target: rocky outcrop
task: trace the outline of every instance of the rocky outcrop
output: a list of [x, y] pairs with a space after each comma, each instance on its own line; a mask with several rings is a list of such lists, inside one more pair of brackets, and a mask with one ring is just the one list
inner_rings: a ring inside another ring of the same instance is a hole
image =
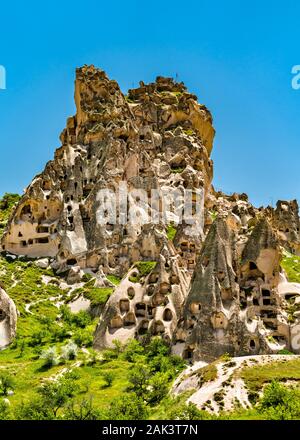
[[17, 320], [17, 311], [14, 303], [4, 290], [0, 286], [0, 349], [5, 347], [11, 343], [14, 338], [16, 334]]
[[[160, 254], [159, 248], [141, 240], [141, 225], [133, 227], [125, 222], [112, 222], [110, 218], [101, 225], [97, 220], [98, 210], [104, 207], [105, 201], [99, 199], [99, 191], [104, 189], [118, 193], [120, 182], [126, 182], [126, 190], [143, 189], [150, 197], [152, 189], [169, 193], [187, 188], [195, 191], [204, 189], [209, 193], [212, 176], [212, 162], [209, 157], [212, 147], [214, 132], [211, 115], [205, 107], [197, 103], [196, 96], [187, 92], [185, 86], [169, 78], [158, 77], [155, 83], [147, 85], [143, 84], [137, 89], [130, 90], [127, 97], [123, 95], [116, 81], [110, 80], [104, 72], [90, 65], [76, 70], [75, 93], [76, 115], [68, 119], [66, 128], [61, 135], [62, 146], [56, 151], [54, 160], [48, 163], [44, 171], [33, 180], [17, 207], [2, 240], [2, 250], [16, 254], [34, 257], [53, 256], [62, 270], [74, 265], [92, 268], [95, 272], [102, 266], [105, 272], [113, 272], [123, 275], [135, 261], [148, 257], [148, 252], [153, 253], [151, 259], [158, 259]], [[159, 221], [166, 227], [173, 217], [167, 210]], [[148, 200], [141, 211], [153, 213], [155, 209]]]
[[[212, 188], [213, 164], [210, 157], [215, 133], [211, 114], [184, 85], [169, 78], [157, 77], [155, 82], [148, 84], [140, 82], [140, 86], [124, 95], [116, 81], [109, 79], [105, 72], [92, 66], [84, 66], [76, 70], [75, 91], [76, 115], [70, 117], [60, 137], [61, 147], [56, 150], [54, 158], [28, 187], [10, 219], [1, 242], [2, 251], [39, 259], [39, 265], [47, 265], [43, 257], [51, 258], [51, 266], [71, 284], [79, 282], [86, 271], [97, 279], [96, 285], [111, 285], [105, 276], [114, 275], [121, 279], [101, 313], [95, 336], [94, 347], [100, 349], [112, 345], [114, 338], [124, 342], [133, 337], [140, 339], [159, 334], [173, 345], [173, 351], [189, 359], [212, 359], [226, 352], [237, 355], [278, 352], [282, 347], [291, 349], [289, 312], [286, 291], [298, 292], [298, 286], [282, 286], [283, 275], [280, 265], [281, 251], [283, 247], [294, 253], [300, 253], [298, 202], [278, 202], [276, 209], [252, 206], [246, 194], [227, 195]], [[292, 317], [294, 327], [298, 324], [298, 316]], [[116, 204], [111, 203], [115, 194]]]
[[191, 286], [185, 305], [183, 315], [183, 320], [179, 323], [173, 350], [188, 359], [210, 361], [225, 353], [236, 356], [250, 354], [271, 353], [284, 347], [290, 347], [289, 324], [286, 316], [280, 308], [280, 299], [277, 288], [279, 282], [280, 262], [280, 253], [276, 238], [267, 220], [263, 219], [257, 223], [240, 256], [237, 247], [237, 234], [231, 226], [230, 217], [224, 218], [219, 217], [212, 225], [205, 241], [192, 279]]
[[278, 201], [276, 208], [274, 211], [273, 218], [274, 225], [278, 232], [278, 236], [282, 244], [292, 252], [300, 255], [300, 232], [299, 209], [297, 199], [289, 202], [285, 201]]

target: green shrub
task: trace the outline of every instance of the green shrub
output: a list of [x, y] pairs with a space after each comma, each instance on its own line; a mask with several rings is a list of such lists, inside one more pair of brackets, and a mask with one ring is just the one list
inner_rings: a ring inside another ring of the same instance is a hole
[[128, 393], [114, 399], [110, 406], [108, 411], [107, 418], [111, 420], [144, 420], [148, 417], [148, 412], [147, 407], [144, 401], [134, 393]]
[[41, 355], [40, 358], [41, 359], [44, 361], [43, 366], [46, 368], [51, 368], [51, 367], [56, 365], [59, 363], [59, 359], [57, 353], [56, 347], [51, 347], [49, 348], [44, 350]]
[[9, 404], [3, 400], [1, 401], [0, 402], [0, 420], [9, 420], [10, 418], [10, 409]]
[[2, 394], [2, 395], [7, 396], [9, 390], [13, 390], [15, 386], [15, 382], [12, 376], [11, 376], [5, 372], [0, 372], [0, 390]]
[[177, 407], [173, 408], [172, 406], [168, 413], [168, 417], [167, 418], [171, 420], [206, 420], [211, 418], [210, 414], [207, 411], [199, 410], [196, 405], [190, 402], [191, 403], [185, 404], [187, 403], [183, 403]]
[[126, 361], [133, 362], [134, 362], [136, 358], [143, 354], [144, 354], [144, 348], [137, 340], [133, 339], [131, 339], [127, 344], [124, 349], [124, 353], [123, 351], [122, 356]]
[[88, 347], [92, 345], [93, 341], [93, 336], [90, 331], [89, 329], [78, 329], [78, 330], [74, 332], [73, 337], [74, 342], [79, 346], [81, 347], [83, 346]]
[[170, 376], [166, 373], [158, 372], [148, 380], [148, 394], [147, 401], [152, 404], [156, 404], [158, 403], [167, 395], [169, 386], [168, 381]]
[[104, 384], [103, 388], [107, 388], [111, 386], [113, 382], [115, 376], [114, 375], [112, 372], [106, 371], [108, 372], [104, 372], [102, 376], [105, 383]]
[[78, 348], [76, 344], [72, 341], [69, 341], [66, 345], [61, 348], [61, 355], [62, 359], [66, 361], [69, 360], [74, 360], [77, 356], [78, 352]]

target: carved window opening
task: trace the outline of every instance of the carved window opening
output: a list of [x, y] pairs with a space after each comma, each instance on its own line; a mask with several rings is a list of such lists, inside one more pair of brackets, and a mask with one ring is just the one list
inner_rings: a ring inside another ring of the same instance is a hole
[[128, 299], [121, 299], [119, 303], [119, 307], [121, 312], [125, 312], [129, 311], [130, 305], [130, 303]]
[[138, 334], [142, 335], [146, 334], [148, 330], [149, 322], [148, 320], [143, 320], [140, 324], [138, 331]]
[[183, 358], [189, 360], [191, 360], [193, 358], [193, 354], [194, 350], [191, 348], [189, 347], [185, 349], [183, 353]]
[[257, 270], [258, 268], [256, 264], [254, 262], [250, 261], [249, 264], [249, 270]]
[[123, 322], [121, 317], [118, 315], [116, 316], [115, 317], [111, 319], [110, 324], [111, 329], [120, 328], [123, 326]]
[[147, 290], [147, 294], [148, 296], [152, 296], [154, 292], [155, 288], [155, 286], [151, 284], [149, 286], [148, 284]]
[[265, 289], [262, 289], [262, 296], [266, 297], [270, 297], [270, 295], [271, 295], [269, 290]]
[[134, 314], [131, 312], [130, 312], [125, 316], [124, 321], [124, 326], [131, 326], [135, 325], [136, 321]]
[[169, 322], [167, 321], [172, 321], [173, 315], [173, 314], [171, 310], [167, 308], [167, 309], [164, 310], [163, 316], [163, 320]]
[[147, 310], [148, 316], [149, 318], [153, 318], [154, 316], [155, 307], [151, 306], [147, 306]]
[[36, 229], [37, 233], [49, 233], [49, 227], [47, 226], [38, 225]]
[[165, 328], [163, 323], [160, 321], [156, 321], [153, 326], [153, 334], [156, 335], [163, 334], [165, 332]]
[[71, 258], [67, 260], [67, 265], [76, 265], [77, 264], [77, 260], [73, 258]]
[[159, 277], [158, 273], [153, 273], [151, 274], [150, 274], [149, 278], [149, 282], [151, 283], [155, 283], [157, 282]]
[[0, 321], [1, 323], [4, 319], [5, 320], [6, 317], [6, 313], [2, 310], [0, 310]]
[[146, 305], [143, 303], [138, 303], [135, 305], [135, 309], [136, 317], [144, 317], [146, 313]]
[[127, 290], [128, 297], [131, 299], [133, 299], [135, 296], [135, 291], [133, 287], [129, 287]]
[[170, 291], [170, 284], [166, 282], [164, 282], [160, 284], [160, 293], [164, 295], [169, 293]]

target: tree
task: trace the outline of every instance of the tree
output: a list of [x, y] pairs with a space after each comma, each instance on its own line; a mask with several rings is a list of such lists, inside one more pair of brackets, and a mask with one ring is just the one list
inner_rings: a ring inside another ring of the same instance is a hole
[[122, 355], [122, 357], [126, 360], [130, 362], [134, 362], [138, 357], [144, 354], [144, 349], [138, 341], [134, 339], [131, 339], [126, 346], [124, 351]]
[[138, 397], [135, 393], [129, 393], [121, 396], [121, 397], [114, 399], [110, 406], [107, 416], [108, 419], [113, 420], [145, 420], [148, 415], [148, 411], [145, 403], [142, 398]]
[[75, 383], [74, 378], [71, 374], [66, 374], [58, 380], [53, 382], [48, 382], [40, 387], [38, 391], [41, 397], [45, 407], [47, 407], [56, 419], [59, 410], [72, 398], [79, 389], [78, 385]]
[[168, 391], [168, 383], [169, 375], [166, 373], [157, 372], [154, 376], [152, 376], [148, 382], [148, 397], [147, 399], [149, 403], [154, 404], [158, 403], [159, 402], [167, 395]]
[[146, 364], [139, 362], [131, 369], [128, 378], [131, 385], [131, 390], [135, 392], [138, 397], [141, 397], [146, 398], [148, 393], [148, 381], [151, 375], [151, 373], [150, 369]]
[[79, 402], [76, 403], [72, 401], [67, 405], [67, 409], [64, 416], [64, 419], [69, 420], [97, 420], [101, 419], [100, 411], [97, 409], [93, 407], [93, 403], [92, 398], [88, 399], [84, 399]]
[[39, 398], [34, 399], [27, 402], [23, 402], [16, 407], [14, 414], [17, 420], [53, 420], [53, 413], [44, 403], [43, 399]]
[[102, 376], [105, 382], [104, 386], [102, 387], [106, 388], [111, 386], [114, 379], [114, 375], [113, 373], [108, 371], [109, 372], [104, 372]]
[[281, 384], [277, 381], [272, 381], [272, 383], [266, 386], [264, 392], [263, 396], [258, 406], [258, 411], [264, 418], [272, 420], [285, 420], [300, 419], [300, 391], [297, 389], [291, 389]]
[[5, 372], [1, 372], [0, 375], [0, 390], [2, 394], [2, 395], [6, 396], [8, 395], [8, 391], [14, 389], [14, 379], [9, 375]]

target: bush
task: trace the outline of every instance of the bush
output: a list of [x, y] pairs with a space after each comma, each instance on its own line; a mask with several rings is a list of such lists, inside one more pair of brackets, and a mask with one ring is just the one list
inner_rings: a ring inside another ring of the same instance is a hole
[[111, 386], [114, 379], [114, 374], [111, 372], [104, 372], [102, 376], [105, 382], [104, 386], [103, 387], [103, 388], [107, 388]]
[[140, 262], [135, 262], [134, 266], [138, 269], [140, 276], [145, 276], [147, 275], [156, 267], [157, 263], [156, 261], [138, 261]]
[[122, 355], [122, 356], [126, 361], [133, 362], [136, 358], [136, 357], [141, 355], [144, 354], [144, 348], [137, 340], [133, 339], [127, 343], [127, 344]]
[[152, 404], [156, 404], [158, 403], [167, 395], [168, 391], [168, 385], [169, 375], [166, 373], [157, 372], [154, 376], [152, 376], [148, 382], [149, 389], [148, 392], [148, 402]]
[[145, 420], [148, 415], [148, 411], [145, 402], [139, 397], [134, 393], [129, 393], [113, 400], [108, 411], [107, 418], [111, 420]]
[[30, 339], [29, 345], [32, 347], [34, 347], [42, 344], [43, 339], [48, 335], [46, 331], [44, 330], [40, 330], [34, 333], [33, 333]]
[[0, 420], [8, 420], [10, 417], [10, 411], [9, 404], [2, 400], [1, 402], [0, 400]]
[[46, 368], [50, 368], [58, 364], [59, 363], [59, 359], [57, 354], [56, 347], [51, 347], [49, 348], [44, 350], [41, 355], [40, 358], [40, 359], [44, 360], [43, 366]]
[[130, 371], [129, 374], [128, 379], [131, 385], [130, 384], [130, 389], [135, 392], [135, 394], [139, 397], [143, 397], [145, 400], [148, 394], [148, 381], [151, 376], [151, 371], [149, 367], [145, 364], [141, 363], [137, 363]]
[[75, 326], [78, 327], [83, 328], [91, 324], [92, 320], [91, 316], [90, 315], [87, 311], [83, 310], [82, 310], [77, 313], [72, 313], [68, 306], [64, 305], [60, 307], [60, 311], [61, 315], [63, 321], [67, 323], [71, 326]]
[[65, 361], [70, 360], [74, 360], [77, 356], [78, 348], [76, 344], [72, 341], [69, 341], [66, 345], [62, 347], [61, 352], [61, 356]]
[[73, 338], [74, 342], [80, 347], [84, 346], [87, 347], [91, 346], [93, 342], [93, 336], [89, 330], [87, 329], [78, 329], [75, 333], [74, 331]]
[[93, 403], [92, 398], [88, 399], [84, 399], [79, 402], [71, 402], [67, 405], [67, 409], [64, 416], [64, 420], [100, 420], [101, 416], [100, 411], [93, 407]]
[[15, 418], [18, 420], [49, 420], [53, 419], [53, 415], [50, 409], [44, 405], [44, 401], [40, 398], [36, 398], [28, 402], [23, 402], [16, 407], [15, 412]]
[[89, 273], [85, 273], [82, 277], [82, 282], [87, 282], [93, 279], [93, 276]]
[[14, 379], [9, 375], [5, 372], [1, 372], [0, 375], [0, 390], [2, 394], [2, 395], [6, 396], [8, 395], [8, 391], [14, 389]]
[[173, 408], [169, 411], [168, 415], [168, 419], [173, 420], [203, 420], [210, 419], [210, 416], [208, 412], [201, 410], [198, 409], [196, 405], [190, 402], [189, 404], [184, 403], [174, 409]]
[[264, 392], [263, 396], [258, 406], [258, 410], [266, 419], [275, 420], [285, 420], [300, 419], [300, 391], [296, 389], [290, 389], [276, 381], [272, 381], [272, 383], [266, 386]]

